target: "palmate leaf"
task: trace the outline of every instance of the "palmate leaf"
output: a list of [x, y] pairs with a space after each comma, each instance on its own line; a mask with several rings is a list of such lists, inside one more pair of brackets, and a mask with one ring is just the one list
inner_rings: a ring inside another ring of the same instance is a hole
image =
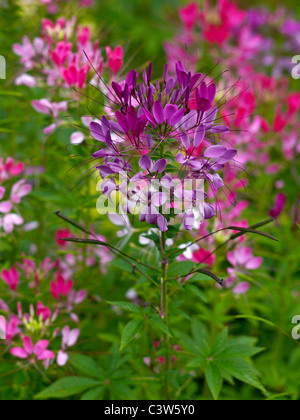
[[102, 397], [105, 391], [105, 387], [103, 386], [93, 389], [92, 389], [86, 392], [81, 398], [82, 401], [91, 401], [102, 400]]
[[223, 378], [218, 366], [211, 362], [206, 370], [206, 371], [205, 375], [207, 383], [212, 394], [214, 399], [217, 400], [222, 389], [223, 383]]
[[219, 398], [224, 380], [233, 385], [233, 378], [237, 379], [265, 393], [265, 389], [258, 378], [259, 374], [253, 366], [249, 362], [249, 358], [265, 350], [255, 346], [257, 339], [250, 337], [239, 337], [231, 339], [228, 336], [228, 328], [225, 329], [217, 335], [211, 346], [209, 344], [209, 335], [204, 325], [193, 319], [192, 327], [194, 340], [183, 335], [181, 336], [183, 345], [195, 354], [195, 357], [186, 365], [190, 368], [199, 368], [205, 375], [206, 380], [213, 397], [216, 401]]
[[61, 379], [60, 379], [50, 386], [38, 394], [35, 398], [37, 399], [44, 400], [53, 398], [60, 399], [66, 398], [72, 396], [83, 393], [83, 392], [93, 388], [101, 386], [101, 381], [96, 381], [96, 380], [84, 377], [66, 377]]
[[265, 389], [258, 379], [258, 372], [246, 361], [242, 359], [236, 358], [225, 358], [223, 359], [219, 359], [215, 360], [216, 365], [221, 367], [223, 369], [229, 374], [235, 378], [243, 382], [264, 392], [266, 391]]

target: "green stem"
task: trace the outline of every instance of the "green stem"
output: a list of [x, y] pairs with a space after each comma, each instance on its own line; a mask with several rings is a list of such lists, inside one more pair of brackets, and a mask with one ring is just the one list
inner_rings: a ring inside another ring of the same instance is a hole
[[[169, 329], [169, 306], [168, 297], [167, 278], [167, 274], [168, 262], [165, 258], [166, 242], [166, 234], [162, 233], [161, 239], [162, 257], [162, 266], [161, 289], [161, 316], [164, 320], [168, 329]], [[164, 393], [166, 400], [170, 400], [171, 398], [170, 390], [170, 386], [168, 377], [170, 369], [170, 338], [168, 334], [164, 334], [163, 340], [164, 340], [165, 353], [164, 376]]]

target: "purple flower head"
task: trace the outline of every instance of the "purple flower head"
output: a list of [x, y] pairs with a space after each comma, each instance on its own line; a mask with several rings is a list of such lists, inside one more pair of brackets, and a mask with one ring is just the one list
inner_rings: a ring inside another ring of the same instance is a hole
[[[185, 69], [182, 63], [178, 62], [176, 66], [177, 79], [169, 77], [167, 65], [161, 81], [151, 82], [153, 68], [152, 64], [140, 74], [132, 69], [122, 83], [113, 82], [110, 90], [111, 110], [108, 117], [104, 116], [98, 121], [90, 122], [91, 135], [103, 144], [100, 150], [93, 153], [94, 165], [92, 169], [98, 171], [103, 181], [100, 188], [104, 197], [112, 201], [112, 193], [118, 191], [120, 201], [119, 206], [123, 212], [138, 215], [141, 222], [159, 226], [159, 230], [166, 231], [170, 223], [174, 223], [176, 218], [181, 218], [186, 229], [191, 229], [205, 219], [213, 218], [216, 213], [214, 206], [206, 201], [208, 196], [193, 184], [187, 188], [180, 189], [180, 184], [185, 180], [206, 182], [207, 187], [217, 192], [225, 185], [219, 172], [235, 158], [236, 150], [227, 148], [222, 137], [230, 131], [227, 127], [215, 122], [219, 110], [214, 104], [217, 86], [213, 83], [207, 84], [200, 73], [193, 74]], [[184, 200], [183, 207], [179, 201]]]

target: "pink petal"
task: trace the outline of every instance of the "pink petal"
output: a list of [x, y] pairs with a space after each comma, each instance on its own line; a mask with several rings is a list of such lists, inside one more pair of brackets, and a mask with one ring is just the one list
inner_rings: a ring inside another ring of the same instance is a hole
[[39, 357], [47, 348], [49, 344], [49, 341], [47, 340], [42, 340], [38, 342], [37, 343], [34, 348], [33, 352], [39, 359]]
[[65, 366], [69, 358], [69, 357], [65, 352], [61, 351], [58, 352], [57, 360], [57, 364], [60, 366]]
[[25, 336], [23, 340], [23, 345], [24, 349], [28, 355], [34, 354], [33, 353], [33, 344], [31, 338], [27, 336]]
[[48, 350], [44, 351], [39, 357], [38, 355], [38, 360], [46, 360], [55, 359], [55, 354], [51, 351]]
[[9, 213], [11, 211], [12, 207], [12, 206], [11, 202], [7, 201], [2, 201], [4, 202], [0, 202], [0, 212], [3, 213]]
[[233, 293], [236, 294], [243, 294], [247, 293], [250, 287], [250, 284], [247, 282], [241, 282], [233, 289]]
[[254, 257], [246, 263], [246, 269], [250, 270], [254, 270], [258, 268], [262, 265], [263, 261], [263, 258], [259, 257], [256, 258]]
[[78, 339], [80, 332], [80, 330], [79, 329], [75, 329], [71, 331], [70, 332], [68, 338], [67, 343], [66, 343], [68, 347], [71, 347], [75, 345]]
[[15, 347], [10, 350], [10, 354], [16, 357], [23, 359], [27, 359], [28, 355], [23, 348], [19, 347]]

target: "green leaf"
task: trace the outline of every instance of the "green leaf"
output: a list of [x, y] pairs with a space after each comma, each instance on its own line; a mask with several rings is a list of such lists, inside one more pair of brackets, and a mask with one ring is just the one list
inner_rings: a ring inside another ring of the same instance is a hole
[[137, 319], [139, 320], [133, 320], [128, 323], [124, 328], [121, 340], [121, 345], [120, 350], [123, 350], [136, 336], [141, 330], [143, 326], [143, 320]]
[[264, 392], [265, 389], [258, 379], [257, 376], [257, 372], [249, 363], [242, 359], [229, 359], [223, 358], [225, 359], [218, 359], [214, 362], [235, 378]]
[[210, 349], [209, 348], [209, 335], [207, 329], [204, 324], [194, 319], [193, 318], [192, 325], [192, 329], [193, 335], [195, 339], [195, 345], [199, 353], [200, 351], [204, 356], [209, 356]]
[[186, 286], [186, 289], [190, 291], [194, 294], [201, 300], [206, 303], [208, 302], [205, 296], [199, 289], [197, 286], [191, 284]]
[[101, 382], [91, 379], [83, 377], [67, 377], [60, 379], [50, 386], [38, 394], [35, 398], [38, 399], [44, 399], [57, 398], [57, 399], [69, 397], [83, 392], [87, 390], [101, 385]]
[[105, 388], [103, 387], [97, 387], [99, 388], [92, 389], [87, 392], [82, 396], [81, 400], [84, 401], [93, 401], [100, 400], [104, 392]]
[[265, 350], [264, 348], [250, 346], [244, 345], [228, 345], [222, 350], [218, 353], [218, 358], [243, 358], [255, 356], [257, 354]]
[[223, 379], [221, 373], [219, 369], [215, 364], [211, 363], [210, 363], [206, 371], [205, 375], [207, 383], [212, 394], [214, 399], [217, 400], [221, 391], [223, 383]]
[[99, 369], [97, 365], [93, 359], [83, 355], [77, 354], [71, 354], [69, 357], [70, 363], [78, 370], [82, 373], [94, 378], [100, 379], [103, 378], [103, 375]]
[[106, 302], [111, 305], [116, 306], [124, 310], [125, 311], [141, 314], [142, 314], [142, 310], [137, 306], [129, 302]]
[[172, 337], [172, 335], [170, 331], [164, 321], [159, 317], [152, 317], [151, 320], [152, 323], [162, 331], [169, 336]]
[[203, 356], [199, 356], [192, 360], [188, 363], [187, 367], [192, 368], [200, 368], [205, 369], [207, 365], [207, 361], [205, 357]]
[[186, 261], [187, 262], [183, 262], [179, 263], [177, 262], [169, 268], [168, 273], [168, 277], [172, 278], [173, 277], [178, 277], [182, 275], [186, 275], [192, 270], [195, 265], [195, 263]]
[[219, 334], [217, 336], [214, 342], [212, 349], [212, 354], [215, 354], [221, 351], [226, 347], [228, 338], [228, 328], [226, 328]]

